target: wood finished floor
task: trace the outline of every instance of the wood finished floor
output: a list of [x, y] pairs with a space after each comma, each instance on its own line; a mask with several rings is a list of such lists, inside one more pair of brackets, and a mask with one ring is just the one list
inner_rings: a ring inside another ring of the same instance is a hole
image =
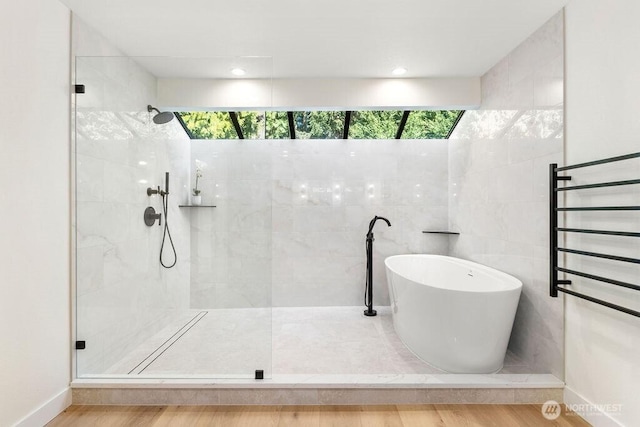
[[546, 420], [541, 413], [541, 405], [439, 405], [340, 406], [83, 406], [75, 405], [70, 407], [47, 425], [52, 427], [67, 426], [90, 426], [94, 427], [129, 426], [176, 426], [267, 427], [302, 426], [307, 427], [350, 426], [377, 427], [437, 427], [492, 426], [500, 427], [523, 426], [590, 426], [576, 414], [563, 414], [554, 421]]

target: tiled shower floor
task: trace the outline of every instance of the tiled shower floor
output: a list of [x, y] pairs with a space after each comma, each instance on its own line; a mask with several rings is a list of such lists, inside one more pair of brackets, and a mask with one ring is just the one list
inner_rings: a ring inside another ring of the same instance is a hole
[[[201, 376], [227, 378], [253, 378], [255, 369], [263, 369], [267, 377], [274, 375], [298, 375], [437, 374], [444, 373], [420, 360], [405, 347], [395, 333], [389, 307], [377, 307], [378, 317], [364, 317], [362, 307], [309, 307], [305, 308], [241, 309], [221, 309], [190, 312], [145, 342], [108, 370], [107, 375], [145, 378], [181, 376]], [[508, 352], [502, 374], [530, 373], [530, 367]]]

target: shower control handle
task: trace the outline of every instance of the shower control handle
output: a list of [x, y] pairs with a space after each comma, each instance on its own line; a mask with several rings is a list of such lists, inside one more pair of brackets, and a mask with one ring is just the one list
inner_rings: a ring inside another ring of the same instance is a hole
[[159, 185], [156, 190], [150, 187], [148, 187], [146, 192], [148, 196], [151, 196], [156, 194], [160, 194], [161, 192]]
[[149, 226], [153, 226], [157, 218], [159, 224], [157, 225], [161, 226], [162, 224], [162, 218], [161, 220], [162, 214], [160, 213], [156, 213], [155, 209], [154, 208], [150, 206], [145, 209], [144, 214], [144, 219], [145, 225]]

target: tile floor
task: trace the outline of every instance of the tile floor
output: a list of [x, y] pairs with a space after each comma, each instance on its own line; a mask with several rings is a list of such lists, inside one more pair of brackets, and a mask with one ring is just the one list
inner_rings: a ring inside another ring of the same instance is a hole
[[[389, 307], [378, 307], [378, 317], [364, 317], [362, 307], [306, 307], [302, 308], [242, 309], [222, 309], [188, 312], [173, 324], [149, 339], [106, 372], [109, 377], [142, 377], [146, 378], [179, 377], [253, 378], [255, 369], [263, 369], [267, 378], [276, 375], [367, 375], [442, 374], [443, 372], [422, 361], [406, 348], [395, 333]], [[528, 367], [509, 352], [501, 374], [531, 373]]]

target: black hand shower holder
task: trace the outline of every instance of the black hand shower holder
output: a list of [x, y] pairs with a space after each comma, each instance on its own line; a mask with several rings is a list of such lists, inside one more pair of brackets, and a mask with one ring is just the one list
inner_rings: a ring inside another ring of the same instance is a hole
[[598, 188], [623, 186], [640, 184], [640, 179], [635, 179], [570, 186], [558, 186], [559, 181], [570, 181], [572, 176], [559, 175], [560, 172], [609, 163], [640, 158], [640, 152], [626, 155], [568, 166], [560, 167], [555, 163], [549, 165], [550, 221], [550, 297], [557, 297], [560, 292], [637, 317], [640, 317], [640, 312], [629, 308], [625, 307], [572, 290], [565, 287], [572, 284], [571, 280], [558, 278], [559, 272], [571, 276], [577, 276], [633, 290], [640, 291], [640, 285], [625, 282], [592, 274], [585, 273], [558, 266], [558, 256], [559, 252], [635, 264], [640, 264], [640, 259], [559, 247], [558, 242], [558, 233], [582, 233], [600, 235], [630, 237], [640, 238], [640, 232], [615, 231], [558, 227], [558, 212], [601, 211], [607, 212], [616, 211], [640, 211], [640, 206], [605, 206], [583, 207], [558, 207], [558, 196], [560, 192]]
[[[177, 262], [177, 254], [168, 225], [168, 217], [169, 203], [168, 199], [169, 193], [169, 172], [165, 172], [165, 188], [163, 191], [159, 186], [155, 189], [148, 187], [146, 192], [147, 196], [158, 195], [162, 196], [162, 210], [164, 214], [165, 220], [162, 239], [159, 256], [159, 261], [162, 267], [169, 269], [175, 266]], [[156, 213], [154, 207], [147, 207], [144, 213], [144, 221], [147, 226], [152, 226], [157, 218], [159, 221], [159, 225], [162, 226], [161, 213]], [[167, 236], [174, 256], [173, 264], [165, 264], [163, 260], [163, 253]]]

